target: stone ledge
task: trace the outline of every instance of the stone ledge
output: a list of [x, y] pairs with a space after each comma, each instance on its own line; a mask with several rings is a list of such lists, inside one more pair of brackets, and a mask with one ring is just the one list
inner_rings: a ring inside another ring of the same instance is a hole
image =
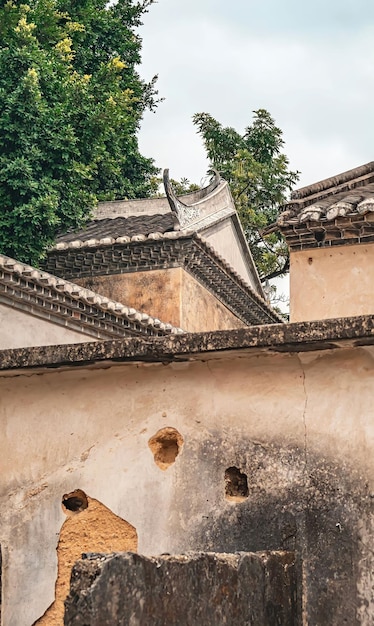
[[374, 315], [362, 316], [285, 324], [257, 326], [235, 330], [195, 333], [147, 339], [133, 337], [119, 340], [27, 348], [0, 351], [0, 371], [30, 368], [56, 368], [64, 366], [85, 366], [91, 364], [107, 362], [164, 362], [197, 360], [229, 356], [236, 351], [273, 352], [301, 352], [330, 349], [348, 346], [374, 345]]

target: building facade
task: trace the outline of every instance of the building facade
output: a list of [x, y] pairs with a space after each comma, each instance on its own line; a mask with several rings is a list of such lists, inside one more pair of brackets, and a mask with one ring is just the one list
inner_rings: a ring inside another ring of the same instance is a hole
[[[149, 336], [130, 336], [108, 340], [6, 349], [0, 353], [2, 527], [0, 540], [2, 559], [2, 623], [8, 626], [61, 625], [72, 562], [82, 553], [133, 550], [147, 556], [195, 551], [224, 552], [278, 550], [293, 553], [298, 581], [296, 623], [312, 626], [372, 625], [374, 614], [373, 572], [374, 432], [373, 374], [374, 368], [374, 292], [366, 282], [365, 250], [370, 248], [371, 211], [314, 219], [314, 212], [304, 222], [294, 208], [294, 214], [281, 213], [279, 225], [288, 240], [303, 229], [331, 231], [332, 225], [344, 234], [336, 245], [315, 238], [310, 246], [291, 248], [291, 284], [301, 285], [297, 273], [304, 262], [314, 274], [304, 272], [304, 300], [308, 300], [307, 280], [323, 283], [327, 262], [319, 261], [333, 250], [326, 280], [343, 266], [350, 267], [344, 293], [352, 294], [356, 309], [339, 311], [340, 288], [337, 280], [331, 284], [336, 296], [327, 304], [323, 291], [314, 292], [308, 309], [302, 302], [293, 309], [294, 322], [244, 325], [231, 329]], [[361, 169], [336, 177], [335, 185], [354, 185], [354, 194], [364, 196], [367, 180], [360, 187]], [[348, 243], [346, 220], [361, 222], [365, 238]], [[71, 250], [67, 241], [51, 257], [57, 268], [57, 252]], [[361, 279], [367, 293], [362, 303], [357, 296]], [[346, 258], [337, 264], [335, 249]], [[295, 256], [306, 253], [300, 264]]]

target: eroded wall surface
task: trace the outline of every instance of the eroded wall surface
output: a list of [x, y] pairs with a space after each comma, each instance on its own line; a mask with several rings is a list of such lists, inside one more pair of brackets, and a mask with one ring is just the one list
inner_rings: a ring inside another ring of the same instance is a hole
[[[3, 580], [3, 623], [7, 626], [28, 626], [41, 617], [54, 600], [57, 571], [57, 547], [63, 522], [67, 519], [61, 505], [63, 495], [79, 488], [136, 529], [139, 553], [147, 555], [174, 554], [192, 550], [225, 552], [271, 550], [294, 550], [303, 582], [302, 608], [304, 624], [338, 626], [371, 625], [374, 613], [372, 537], [373, 533], [374, 457], [373, 349], [348, 347], [329, 351], [300, 354], [251, 353], [239, 352], [235, 357], [165, 364], [119, 364], [100, 369], [81, 368], [0, 378], [1, 432], [0, 440]], [[155, 434], [175, 429], [181, 438], [164, 438], [170, 464], [165, 468], [156, 463]]]
[[181, 268], [170, 268], [172, 269], [146, 271], [104, 276], [96, 276], [74, 280], [79, 284], [111, 299], [157, 318], [166, 323], [170, 323], [178, 328], [180, 324], [181, 288]]
[[290, 257], [290, 321], [292, 322], [371, 314], [374, 307], [374, 244], [360, 244], [311, 249], [291, 252]]
[[66, 626], [107, 626], [131, 624], [131, 626], [191, 626], [195, 625], [214, 626], [227, 624], [231, 626], [296, 626], [300, 623], [297, 615], [296, 598], [296, 578], [294, 570], [294, 554], [285, 552], [245, 554], [192, 553], [176, 556], [162, 556], [150, 559], [136, 554], [94, 555], [76, 564], [72, 578], [71, 592], [67, 601], [65, 621]]
[[106, 276], [97, 276], [76, 280], [76, 282], [98, 293], [136, 309], [189, 332], [207, 331], [240, 328], [246, 326], [234, 314], [211, 293], [182, 268], [172, 268], [163, 270], [153, 270]]

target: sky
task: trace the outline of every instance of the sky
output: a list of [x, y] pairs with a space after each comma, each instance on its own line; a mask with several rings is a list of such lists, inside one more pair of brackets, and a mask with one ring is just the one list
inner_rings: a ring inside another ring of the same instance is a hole
[[203, 183], [208, 165], [202, 143], [192, 123], [192, 114], [199, 112], [208, 112], [225, 126], [232, 126], [242, 133], [252, 120], [252, 110], [266, 108], [284, 133], [285, 149], [291, 168], [301, 171], [299, 186], [307, 185], [374, 159], [374, 0], [314, 0], [308, 3], [297, 0], [160, 0], [149, 8], [139, 32], [143, 40], [143, 62], [139, 72], [146, 81], [158, 74], [157, 89], [164, 100], [154, 113], [146, 113], [140, 133], [140, 147], [143, 155], [153, 157], [160, 168], [169, 167], [172, 178], [185, 177], [196, 183]]

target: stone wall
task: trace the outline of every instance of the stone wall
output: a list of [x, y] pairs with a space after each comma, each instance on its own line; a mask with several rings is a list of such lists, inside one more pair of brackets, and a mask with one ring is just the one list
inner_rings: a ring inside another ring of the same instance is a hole
[[142, 626], [146, 625], [159, 626], [216, 626], [226, 624], [233, 626], [295, 626], [301, 623], [297, 615], [296, 580], [293, 553], [273, 553], [209, 554], [203, 553], [147, 558], [134, 554], [100, 555], [88, 554], [86, 559], [77, 563], [73, 569], [70, 594], [66, 602], [65, 626]]

